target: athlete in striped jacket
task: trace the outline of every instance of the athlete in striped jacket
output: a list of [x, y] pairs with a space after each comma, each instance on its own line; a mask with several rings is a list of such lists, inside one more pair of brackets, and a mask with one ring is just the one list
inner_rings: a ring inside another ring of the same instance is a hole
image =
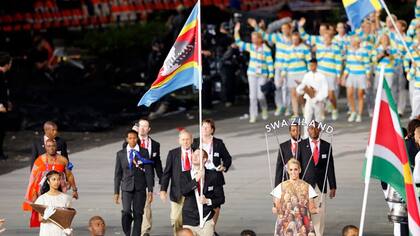
[[[351, 45], [347, 52], [346, 57], [346, 63], [342, 79], [342, 85], [345, 85], [347, 88], [347, 96], [351, 112], [350, 116], [348, 120], [350, 122], [356, 121], [357, 122], [361, 122], [364, 102], [364, 90], [370, 85], [368, 79], [370, 75], [370, 60], [369, 55], [365, 48], [361, 47], [361, 43], [360, 38], [355, 35], [351, 37]], [[355, 88], [357, 90], [358, 98], [358, 114], [356, 111], [354, 93]]]
[[272, 60], [271, 50], [268, 46], [264, 44], [263, 39], [261, 34], [257, 32], [252, 32], [251, 39], [252, 43], [248, 43], [241, 40], [239, 32], [240, 30], [240, 23], [235, 24], [235, 33], [234, 31], [235, 42], [238, 46], [240, 50], [249, 52], [250, 58], [248, 67], [247, 72], [249, 87], [250, 111], [250, 123], [255, 123], [258, 115], [258, 104], [259, 102], [262, 112], [262, 119], [264, 120], [268, 119], [267, 103], [264, 94], [261, 89], [261, 86], [267, 83], [270, 78], [271, 80], [274, 76], [273, 59]]
[[331, 31], [324, 34], [324, 43], [320, 44], [316, 44], [316, 56], [318, 63], [318, 71], [323, 74], [326, 79], [328, 83], [328, 97], [331, 103], [333, 108], [332, 115], [332, 120], [337, 120], [338, 116], [337, 105], [336, 99], [335, 92], [338, 88], [338, 82], [341, 74], [342, 66], [342, 53], [337, 45], [333, 44], [333, 35]]

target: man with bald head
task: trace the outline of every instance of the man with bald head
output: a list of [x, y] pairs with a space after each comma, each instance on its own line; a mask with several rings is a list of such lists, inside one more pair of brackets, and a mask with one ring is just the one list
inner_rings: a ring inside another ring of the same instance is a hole
[[106, 225], [104, 219], [100, 216], [94, 216], [90, 218], [88, 227], [90, 234], [90, 236], [104, 236], [106, 231]]
[[46, 140], [50, 139], [55, 140], [55, 141], [57, 145], [57, 153], [63, 156], [68, 159], [67, 145], [65, 141], [61, 138], [57, 136], [58, 134], [58, 128], [57, 126], [54, 122], [50, 121], [46, 121], [43, 126], [44, 134], [41, 138], [36, 138], [33, 143], [32, 148], [31, 163], [30, 168], [32, 169], [34, 163], [36, 159], [37, 158], [41, 155], [45, 153], [45, 144]]
[[171, 224], [173, 228], [173, 234], [176, 235], [177, 230], [181, 229], [183, 224], [182, 219], [182, 210], [184, 202], [184, 197], [181, 192], [180, 184], [181, 174], [183, 171], [187, 171], [191, 170], [192, 164], [192, 151], [191, 147], [192, 143], [192, 134], [185, 130], [182, 130], [179, 134], [179, 141], [180, 147], [170, 150], [167, 157], [166, 161], [166, 165], [161, 178], [161, 188], [160, 197], [163, 202], [166, 202], [167, 196], [167, 191], [170, 182], [170, 191], [171, 209], [170, 216]]

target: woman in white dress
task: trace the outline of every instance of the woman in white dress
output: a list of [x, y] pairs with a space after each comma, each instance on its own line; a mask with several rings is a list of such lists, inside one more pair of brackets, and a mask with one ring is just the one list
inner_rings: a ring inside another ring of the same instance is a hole
[[271, 193], [274, 198], [274, 202], [273, 213], [277, 215], [277, 219], [275, 229], [275, 236], [308, 236], [315, 231], [311, 221], [311, 214], [317, 214], [319, 210], [314, 203], [314, 198], [318, 196], [312, 186], [298, 178], [301, 171], [300, 162], [293, 158], [287, 162], [287, 169], [290, 179], [279, 184]]
[[[46, 181], [44, 183], [42, 187], [41, 194], [34, 203], [51, 207], [70, 207], [71, 201], [71, 197], [61, 192], [61, 184], [60, 179], [61, 177], [59, 172], [53, 170], [47, 173], [46, 177]], [[42, 215], [40, 217], [41, 221], [40, 230], [39, 236], [63, 236], [67, 235], [62, 228], [51, 222], [48, 218], [44, 219]]]

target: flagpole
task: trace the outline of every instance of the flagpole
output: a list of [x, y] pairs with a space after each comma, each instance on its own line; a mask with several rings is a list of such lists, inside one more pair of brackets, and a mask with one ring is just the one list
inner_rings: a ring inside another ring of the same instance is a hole
[[[274, 188], [273, 187], [273, 186], [275, 187], [273, 183], [272, 174], [271, 163], [269, 149], [268, 140], [268, 136], [266, 132], [265, 134], [266, 149], [267, 153], [268, 167], [269, 178], [270, 182], [270, 189]], [[283, 159], [283, 166], [285, 166], [284, 161]], [[281, 150], [279, 151], [280, 153], [281, 155]]]
[[359, 236], [363, 236], [363, 230], [365, 218], [366, 210], [370, 179], [371, 171], [372, 167], [373, 159], [374, 146], [376, 141], [376, 136], [378, 125], [380, 106], [382, 94], [383, 87], [384, 73], [384, 64], [381, 67], [378, 86], [377, 91], [373, 116], [372, 120], [368, 148], [367, 146], [366, 153], [366, 158], [367, 158], [365, 170], [365, 187], [362, 207], [360, 223], [359, 230]]
[[406, 51], [412, 62], [412, 63], [416, 63], [415, 62], [414, 58], [407, 45], [403, 37], [396, 24], [396, 23], [393, 18], [387, 6], [383, 0], [379, 0], [381, 3], [386, 12], [390, 19], [393, 26], [397, 33], [398, 38], [400, 39], [402, 43], [404, 48]]
[[[203, 163], [202, 142], [202, 59], [201, 38], [201, 1], [199, 0], [197, 2], [198, 7], [197, 22], [197, 26], [198, 56], [199, 75], [198, 79], [199, 95], [199, 136], [200, 162], [200, 169], [201, 171], [205, 171], [203, 167]], [[202, 227], [204, 226], [203, 211], [203, 203], [202, 205], [200, 201], [199, 208], [200, 226]], [[203, 194], [203, 190], [204, 182], [203, 178], [200, 178], [200, 193]]]

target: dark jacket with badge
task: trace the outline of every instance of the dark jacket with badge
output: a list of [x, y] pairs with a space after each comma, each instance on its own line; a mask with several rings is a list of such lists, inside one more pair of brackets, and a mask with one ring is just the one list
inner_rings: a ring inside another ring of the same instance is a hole
[[[193, 178], [192, 180], [191, 171], [184, 171], [181, 175], [181, 191], [185, 198], [183, 207], [182, 211], [183, 225], [198, 226], [200, 222], [200, 220], [195, 192], [198, 187], [198, 183]], [[225, 202], [225, 198], [223, 188], [223, 184], [219, 174], [215, 170], [205, 170], [203, 193], [207, 199], [211, 199], [211, 205], [203, 204], [203, 216], [206, 217], [207, 221], [211, 219], [214, 215], [214, 211], [213, 209], [218, 207]]]
[[[153, 192], [153, 183], [154, 185], [153, 176], [153, 171], [152, 166], [148, 164], [144, 165], [140, 165], [139, 167], [134, 166], [134, 165], [130, 168], [128, 155], [126, 147], [117, 153], [116, 158], [114, 180], [114, 193], [119, 194], [120, 190], [125, 191], [145, 191], [147, 187], [148, 192]], [[141, 157], [148, 159], [148, 153], [146, 149], [140, 148], [139, 152]]]

